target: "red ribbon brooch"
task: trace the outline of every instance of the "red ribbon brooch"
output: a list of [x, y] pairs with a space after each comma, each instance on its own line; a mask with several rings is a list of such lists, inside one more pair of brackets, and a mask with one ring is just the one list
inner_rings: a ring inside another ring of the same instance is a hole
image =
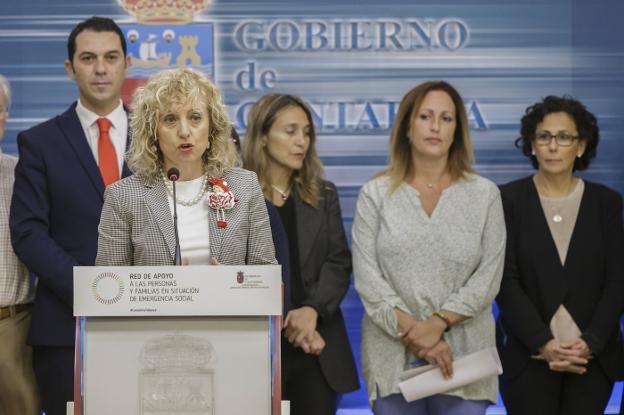
[[232, 208], [238, 200], [230, 189], [226, 181], [222, 178], [209, 178], [208, 183], [212, 185], [212, 189], [207, 194], [207, 201], [210, 207], [217, 211], [217, 221], [216, 223], [219, 228], [227, 228], [227, 223], [225, 215], [225, 210], [228, 210]]

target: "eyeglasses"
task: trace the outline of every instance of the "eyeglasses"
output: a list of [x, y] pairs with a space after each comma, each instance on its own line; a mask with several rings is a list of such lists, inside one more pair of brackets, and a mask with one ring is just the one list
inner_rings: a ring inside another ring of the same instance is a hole
[[561, 131], [554, 135], [547, 131], [540, 131], [535, 134], [535, 143], [538, 145], [549, 145], [554, 137], [556, 143], [560, 146], [570, 146], [574, 140], [578, 139], [580, 136], [575, 136], [570, 133], [565, 131]]

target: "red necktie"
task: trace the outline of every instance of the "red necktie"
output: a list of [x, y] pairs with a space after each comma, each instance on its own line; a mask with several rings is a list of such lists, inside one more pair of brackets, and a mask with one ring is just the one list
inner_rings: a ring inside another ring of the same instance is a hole
[[99, 130], [98, 149], [99, 167], [105, 186], [107, 186], [113, 183], [119, 179], [119, 171], [117, 158], [115, 149], [110, 138], [109, 131], [112, 124], [111, 121], [106, 118], [99, 118], [97, 122]]

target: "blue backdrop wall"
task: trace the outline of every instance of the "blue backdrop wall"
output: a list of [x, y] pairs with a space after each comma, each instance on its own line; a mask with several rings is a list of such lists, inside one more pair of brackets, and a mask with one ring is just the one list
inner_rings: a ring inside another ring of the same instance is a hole
[[[196, 13], [188, 14], [186, 23], [156, 21], [131, 13], [138, 0], [7, 0], [0, 2], [0, 70], [11, 81], [14, 95], [2, 150], [16, 154], [16, 133], [63, 111], [78, 96], [74, 83], [68, 79], [62, 65], [66, 55], [66, 38], [74, 24], [93, 15], [110, 16], [120, 23], [127, 35], [134, 62], [129, 78], [140, 79], [160, 69], [180, 64], [193, 65], [213, 76], [222, 90], [234, 124], [243, 135], [248, 105], [267, 92], [286, 92], [302, 96], [312, 104], [319, 133], [318, 145], [328, 178], [338, 185], [347, 233], [350, 229], [359, 187], [386, 163], [389, 130], [403, 94], [419, 82], [431, 79], [445, 79], [455, 85], [463, 95], [470, 115], [477, 170], [499, 184], [532, 172], [530, 166], [513, 145], [524, 108], [547, 94], [570, 94], [584, 101], [598, 117], [603, 135], [596, 162], [584, 176], [624, 191], [623, 145], [619, 136], [624, 128], [624, 52], [620, 22], [624, 14], [624, 3], [618, 0], [548, 0], [422, 0], [314, 0], [243, 1], [235, 0], [184, 0], [178, 4], [196, 4]], [[363, 308], [352, 289], [343, 303], [354, 351], [359, 358], [359, 323]], [[367, 407], [364, 390], [345, 396], [340, 404], [343, 409]], [[156, 0], [152, 4], [174, 3]], [[612, 402], [619, 403], [619, 392]]]

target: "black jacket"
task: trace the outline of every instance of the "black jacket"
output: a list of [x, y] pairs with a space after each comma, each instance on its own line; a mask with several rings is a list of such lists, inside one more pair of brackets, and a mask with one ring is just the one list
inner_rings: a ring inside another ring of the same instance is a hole
[[507, 247], [504, 273], [500, 292], [496, 300], [500, 309], [499, 330], [499, 348], [504, 370], [504, 377], [513, 378], [523, 370], [532, 354], [537, 354], [539, 348], [553, 338], [548, 325], [560, 304], [564, 305], [580, 328], [582, 336], [608, 377], [615, 381], [624, 375], [624, 360], [619, 320], [624, 304], [624, 233], [622, 219], [622, 200], [620, 195], [607, 187], [586, 181], [577, 220], [571, 238], [565, 262], [562, 266], [532, 179], [528, 177], [502, 186], [501, 193], [507, 228]]
[[359, 384], [355, 363], [349, 343], [342, 313], [339, 306], [349, 287], [351, 267], [351, 257], [344, 231], [337, 190], [333, 182], [323, 181], [321, 191], [321, 196], [318, 207], [313, 207], [304, 202], [294, 193], [301, 278], [305, 295], [302, 305], [309, 305], [316, 309], [319, 316], [317, 329], [326, 342], [326, 346], [319, 357], [320, 366], [328, 383], [335, 392], [344, 393], [359, 389]]

